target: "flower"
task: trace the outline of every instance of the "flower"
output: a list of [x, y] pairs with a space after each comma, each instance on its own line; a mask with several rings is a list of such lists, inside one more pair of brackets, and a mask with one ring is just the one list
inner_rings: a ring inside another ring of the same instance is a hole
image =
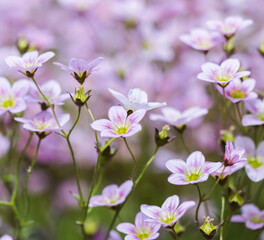
[[14, 56], [10, 56], [5, 59], [5, 61], [9, 67], [14, 68], [28, 77], [33, 77], [35, 72], [37, 71], [38, 67], [41, 67], [43, 63], [48, 61], [50, 59], [55, 55], [54, 53], [50, 51], [39, 55], [38, 51], [32, 51], [25, 53], [22, 57]]
[[25, 101], [24, 100], [29, 88], [29, 84], [27, 80], [20, 80], [16, 81], [11, 87], [10, 83], [6, 78], [0, 77], [0, 115], [3, 114], [8, 111], [13, 114], [21, 112], [25, 110], [27, 106]]
[[1, 240], [13, 240], [13, 239], [10, 235], [4, 234], [6, 235], [3, 235], [0, 239]]
[[[230, 99], [233, 103], [238, 103], [236, 102], [244, 101], [252, 99], [257, 98], [258, 95], [254, 92], [252, 92], [255, 86], [255, 80], [251, 78], [249, 78], [247, 79], [242, 81], [239, 79], [235, 79], [231, 82], [225, 87], [225, 94], [226, 98]], [[223, 94], [222, 87], [221, 87], [217, 85], [217, 88], [220, 93]]]
[[264, 179], [264, 150], [263, 152], [264, 146], [264, 141], [260, 142], [258, 145], [257, 150], [253, 141], [253, 140], [248, 137], [242, 136], [237, 136], [235, 139], [234, 143], [236, 147], [241, 147], [245, 149], [245, 155], [247, 159], [247, 161], [245, 164], [245, 170], [249, 178], [254, 182], [258, 182]]
[[219, 179], [223, 180], [227, 178], [227, 177], [231, 175], [235, 172], [241, 169], [245, 166], [245, 163], [241, 162], [243, 163], [240, 162], [240, 163], [235, 164], [231, 166], [222, 166], [212, 173], [211, 172], [211, 176], [216, 177], [214, 178], [219, 178], [221, 175], [221, 178]]
[[155, 224], [160, 224], [164, 227], [174, 227], [174, 226], [185, 213], [186, 211], [195, 206], [195, 202], [193, 201], [186, 201], [179, 205], [179, 198], [176, 194], [172, 196], [167, 198], [161, 207], [155, 206], [145, 205], [141, 205], [141, 211], [150, 218], [146, 220], [147, 222]]
[[210, 62], [206, 63], [201, 66], [202, 72], [197, 75], [197, 78], [205, 81], [217, 83], [224, 87], [225, 86], [230, 82], [235, 79], [239, 79], [246, 76], [250, 75], [250, 71], [239, 71], [240, 65], [240, 63], [238, 59], [227, 59], [220, 64], [222, 65], [218, 65], [214, 63]]
[[138, 88], [135, 88], [130, 90], [127, 97], [122, 94], [111, 89], [108, 90], [111, 92], [111, 93], [121, 104], [127, 111], [131, 111], [133, 112], [140, 109], [144, 109], [147, 111], [156, 108], [166, 106], [166, 104], [165, 102], [161, 103], [155, 102], [148, 102], [148, 98], [146, 92]]
[[117, 226], [117, 230], [128, 235], [125, 238], [125, 240], [143, 240], [141, 239], [150, 240], [157, 239], [159, 235], [160, 224], [155, 224], [144, 221], [148, 218], [141, 212], [138, 212], [136, 216], [135, 221], [135, 225], [134, 225], [130, 223], [122, 223]]
[[218, 21], [216, 20], [208, 21], [207, 24], [210, 29], [219, 31], [222, 34], [226, 37], [229, 38], [233, 36], [235, 34], [240, 30], [252, 24], [254, 22], [250, 19], [247, 19], [245, 20], [238, 16], [230, 16], [232, 17], [228, 17], [223, 21], [225, 22]]
[[119, 106], [114, 106], [109, 109], [108, 115], [110, 120], [104, 119], [97, 120], [92, 123], [91, 126], [94, 130], [100, 131], [102, 137], [110, 137], [114, 138], [121, 137], [128, 137], [133, 135], [138, 132], [142, 129], [141, 125], [139, 124], [140, 120], [145, 116], [146, 110], [142, 109], [136, 111], [128, 116], [126, 111], [123, 107]]
[[224, 162], [224, 166], [233, 166], [234, 164], [241, 163], [241, 162], [244, 163], [248, 160], [247, 159], [242, 157], [244, 155], [245, 151], [245, 149], [241, 148], [237, 148], [235, 149], [231, 141], [227, 141], [226, 144], [225, 149]]
[[246, 204], [241, 208], [242, 214], [243, 215], [236, 215], [232, 216], [231, 221], [234, 222], [245, 222], [247, 228], [254, 230], [258, 229], [262, 229], [260, 228], [264, 227], [264, 210], [260, 211], [254, 204]]
[[100, 57], [90, 62], [88, 62], [82, 59], [72, 58], [69, 62], [69, 67], [57, 62], [53, 62], [53, 64], [54, 64], [61, 67], [62, 69], [67, 71], [69, 73], [81, 84], [83, 84], [85, 80], [90, 74], [98, 69], [98, 65], [104, 60], [102, 57]]
[[[48, 100], [51, 105], [63, 105], [65, 100], [69, 98], [70, 96], [67, 94], [61, 94], [61, 88], [58, 82], [57, 82], [53, 80], [50, 80], [43, 84], [44, 85], [39, 86], [41, 90]], [[34, 84], [31, 84], [28, 96], [26, 98], [27, 101], [31, 102], [35, 102], [46, 105], [46, 101], [40, 93], [37, 88]]]
[[102, 195], [97, 195], [92, 197], [89, 203], [89, 207], [93, 207], [104, 206], [111, 207], [119, 205], [124, 202], [126, 198], [131, 191], [132, 190], [133, 182], [130, 180], [128, 180], [118, 187], [117, 185], [113, 184], [108, 186], [103, 189]]
[[150, 115], [150, 119], [156, 121], [156, 120], [160, 120], [165, 122], [179, 129], [183, 128], [186, 125], [194, 119], [205, 115], [208, 113], [208, 110], [204, 108], [197, 107], [193, 107], [189, 108], [182, 112], [178, 111], [178, 110], [171, 107], [166, 107], [161, 109], [162, 115], [158, 114], [152, 114]]
[[223, 37], [218, 32], [208, 31], [204, 29], [200, 28], [196, 28], [196, 29], [191, 30], [190, 34], [184, 34], [180, 36], [180, 40], [184, 43], [197, 50], [203, 51], [207, 51], [224, 41]]
[[247, 101], [245, 104], [246, 109], [253, 114], [247, 114], [243, 116], [242, 121], [242, 125], [245, 126], [249, 126], [260, 125], [264, 124], [264, 98], [263, 100], [259, 99], [254, 99]]
[[118, 233], [116, 231], [112, 230], [111, 229], [109, 239], [107, 240], [122, 240], [122, 239]]
[[214, 172], [219, 168], [220, 168], [221, 164], [220, 162], [214, 163], [216, 162], [205, 162], [205, 160], [204, 156], [201, 152], [197, 151], [196, 151], [192, 153], [191, 153], [187, 159], [186, 162], [180, 159], [176, 159], [168, 160], [165, 164], [166, 166], [173, 174], [169, 176], [168, 180], [171, 184], [178, 185], [196, 184], [197, 183], [207, 181], [208, 178], [210, 174]]
[[24, 128], [30, 131], [35, 132], [40, 136], [46, 136], [50, 133], [57, 130], [61, 129], [62, 126], [69, 120], [70, 116], [69, 114], [64, 114], [57, 117], [58, 121], [60, 125], [60, 127], [58, 124], [52, 114], [47, 111], [42, 111], [36, 115], [32, 120], [19, 117], [14, 118], [15, 120], [24, 124], [23, 127]]

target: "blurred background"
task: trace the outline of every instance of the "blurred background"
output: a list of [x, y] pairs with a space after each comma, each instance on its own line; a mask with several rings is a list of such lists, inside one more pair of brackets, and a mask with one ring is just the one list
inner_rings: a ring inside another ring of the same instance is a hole
[[[224, 55], [220, 45], [205, 55], [180, 42], [179, 36], [188, 32], [195, 27], [205, 27], [208, 20], [222, 20], [229, 16], [239, 16], [253, 20], [254, 24], [239, 33], [235, 39], [236, 53], [233, 55], [241, 61], [242, 67], [251, 71], [251, 75], [257, 82], [257, 89], [263, 89], [264, 60], [257, 50], [264, 39], [264, 31], [263, 27], [264, 15], [260, 0], [102, 0], [0, 0], [0, 75], [6, 77], [11, 81], [23, 78], [22, 74], [9, 69], [3, 60], [9, 55], [20, 55], [16, 47], [18, 41], [26, 40], [32, 48], [42, 52], [52, 49], [57, 55], [36, 72], [36, 80], [40, 83], [53, 79], [59, 82], [64, 92], [73, 92], [79, 83], [67, 73], [51, 63], [56, 61], [67, 65], [71, 58], [82, 58], [89, 61], [101, 56], [105, 59], [99, 70], [87, 79], [85, 85], [86, 90], [92, 89], [92, 96], [88, 103], [97, 119], [106, 117], [109, 107], [118, 104], [107, 89], [110, 88], [127, 95], [129, 89], [137, 87], [147, 92], [150, 101], [167, 102], [167, 105], [182, 110], [192, 106], [210, 108], [209, 114], [203, 119], [193, 122], [185, 132], [186, 141], [192, 151], [199, 150], [204, 153], [208, 161], [221, 161], [221, 148], [218, 142], [221, 123], [218, 114], [217, 101], [212, 98], [205, 82], [198, 81], [196, 76], [200, 71], [200, 67], [206, 60], [220, 62]], [[77, 240], [82, 239], [81, 231], [75, 222], [80, 216], [80, 210], [70, 192], [77, 192], [70, 153], [65, 140], [56, 134], [52, 134], [43, 140], [35, 169], [30, 182], [31, 203], [30, 216], [36, 223], [26, 228], [24, 234], [31, 240]], [[155, 160], [122, 211], [117, 223], [122, 221], [134, 223], [134, 218], [141, 204], [161, 205], [167, 197], [177, 193], [181, 200], [199, 200], [195, 186], [174, 186], [166, 182], [170, 172], [165, 168], [164, 163], [171, 158], [186, 158], [187, 154], [179, 137], [159, 151]], [[94, 135], [90, 127], [91, 121], [87, 111], [83, 108], [80, 121], [72, 134], [71, 139], [79, 167], [83, 192], [87, 195], [97, 157]], [[0, 116], [1, 127], [0, 143], [1, 165], [0, 200], [8, 200], [10, 196], [8, 185], [8, 176], [13, 172], [16, 159], [28, 136], [28, 132], [19, 129], [15, 132], [8, 114]], [[119, 185], [130, 178], [133, 166], [132, 160], [122, 140], [116, 140], [113, 145], [117, 148], [117, 154], [106, 162], [101, 184], [97, 194], [107, 185], [114, 183]], [[148, 113], [143, 122], [143, 131], [128, 139], [130, 145], [141, 168], [155, 150], [154, 127], [161, 128], [163, 123], [149, 121]], [[107, 229], [114, 214], [112, 210], [104, 208], [94, 208], [86, 225], [88, 231], [95, 234], [93, 239], [100, 239], [101, 234]], [[180, 222], [186, 229], [181, 239], [203, 239], [193, 223], [194, 211], [190, 211]], [[12, 227], [15, 225], [11, 210], [1, 206], [0, 234], [8, 233], [12, 234]], [[253, 239], [254, 233], [249, 230], [241, 230], [239, 224], [229, 224], [229, 239]], [[69, 99], [57, 112], [70, 112], [72, 121], [64, 128], [69, 130], [77, 114], [77, 108]], [[220, 212], [220, 190], [209, 206], [211, 215], [218, 224]], [[25, 161], [22, 165], [22, 171], [26, 171], [36, 147], [37, 136], [29, 148]], [[25, 115], [32, 116], [39, 111], [39, 105], [30, 103]], [[204, 191], [208, 190], [214, 182], [211, 178], [206, 184], [202, 184]], [[167, 231], [162, 231], [159, 239], [171, 239]], [[17, 151], [10, 150], [10, 146], [16, 146]], [[13, 133], [15, 137], [13, 142], [9, 142]], [[200, 216], [206, 215], [202, 207]], [[153, 112], [160, 113], [159, 108]], [[172, 130], [171, 135], [178, 134]]]

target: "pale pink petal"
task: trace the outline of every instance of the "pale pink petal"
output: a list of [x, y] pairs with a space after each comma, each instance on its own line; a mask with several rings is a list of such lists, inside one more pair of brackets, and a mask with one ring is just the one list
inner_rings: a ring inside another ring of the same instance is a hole
[[246, 218], [240, 215], [233, 215], [231, 219], [231, 222], [245, 222], [246, 220]]
[[207, 63], [206, 63], [201, 66], [202, 72], [206, 73], [207, 74], [212, 76], [216, 74], [217, 72], [221, 71], [221, 70], [220, 66], [214, 63], [209, 62]]
[[204, 172], [208, 174], [210, 174], [214, 172], [222, 166], [222, 163], [218, 162], [205, 162], [204, 168]]
[[264, 160], [264, 141], [263, 141], [259, 143], [256, 151], [256, 155], [259, 156], [261, 156]]
[[205, 158], [201, 151], [196, 151], [192, 153], [188, 156], [188, 157], [186, 161], [187, 165], [192, 169], [192, 168], [196, 169], [200, 169], [203, 165], [205, 161]]
[[147, 225], [149, 224], [145, 221], [147, 218], [148, 217], [141, 212], [138, 212], [135, 218], [135, 226], [139, 229], [144, 229], [146, 225]]
[[125, 240], [141, 240], [135, 235], [126, 235], [124, 239]]
[[242, 206], [241, 211], [242, 211], [242, 215], [246, 217], [247, 216], [249, 216], [257, 214], [260, 212], [259, 208], [253, 204], [246, 204]]
[[233, 77], [233, 78], [237, 78], [237, 79], [245, 77], [250, 75], [250, 71], [240, 71], [236, 73], [235, 73]]
[[108, 89], [113, 96], [123, 105], [125, 109], [126, 109], [130, 108], [130, 104], [131, 106], [130, 102], [127, 97], [120, 93], [113, 90], [109, 88], [110, 89]]
[[139, 124], [134, 124], [132, 125], [131, 125], [128, 131], [126, 132], [128, 133], [122, 134], [120, 135], [123, 137], [129, 137], [133, 135], [142, 130], [142, 126]]
[[24, 100], [20, 98], [15, 100], [15, 105], [8, 110], [12, 113], [19, 113], [24, 111], [27, 107], [27, 106]]
[[46, 62], [50, 59], [55, 56], [55, 53], [50, 51], [45, 53], [44, 53], [39, 56], [38, 59], [38, 63], [42, 64], [42, 63]]
[[23, 61], [20, 57], [14, 56], [10, 56], [6, 58], [5, 61], [9, 67], [16, 67], [21, 66], [23, 65]]
[[163, 204], [161, 208], [162, 208], [163, 211], [168, 212], [172, 214], [175, 212], [179, 204], [179, 197], [177, 195], [173, 195], [173, 196], [167, 198]]
[[253, 230], [261, 229], [264, 225], [264, 223], [260, 223], [256, 224], [258, 223], [254, 223], [250, 221], [246, 221], [246, 227]]
[[13, 93], [15, 97], [21, 97], [21, 98], [25, 96], [27, 93], [29, 89], [29, 82], [30, 81], [22, 79], [24, 80], [19, 80], [15, 82], [12, 86], [12, 93]]
[[145, 115], [146, 114], [146, 110], [142, 109], [139, 109], [128, 116], [126, 122], [129, 122], [130, 124], [139, 123]]
[[253, 155], [255, 151], [255, 145], [252, 139], [248, 137], [244, 136], [237, 136], [235, 139], [234, 144], [237, 149], [239, 147], [245, 149], [245, 154], [248, 155]]
[[90, 62], [88, 66], [89, 66], [89, 70], [90, 72], [98, 70], [98, 65], [102, 63], [104, 60], [104, 58], [102, 57], [98, 57], [100, 58], [97, 58], [91, 62]]
[[177, 210], [178, 215], [177, 216], [177, 222], [185, 213], [185, 212], [191, 208], [193, 208], [195, 206], [195, 202], [193, 201], [186, 201], [181, 204], [179, 206]]
[[180, 159], [174, 159], [166, 161], [165, 165], [170, 171], [174, 173], [183, 174], [183, 175], [187, 173], [188, 171], [188, 167], [185, 161], [184, 161]]
[[38, 59], [38, 51], [28, 51], [30, 52], [26, 52], [22, 57], [23, 63], [27, 63], [32, 64], [36, 63], [37, 57]]
[[142, 103], [146, 103], [148, 102], [148, 98], [146, 92], [141, 90], [142, 89], [136, 88], [132, 89], [131, 89], [128, 94], [128, 99], [132, 102]]
[[91, 126], [94, 130], [101, 131], [108, 130], [112, 129], [112, 124], [113, 126], [112, 122], [106, 119], [99, 119], [101, 120], [97, 120], [92, 123], [91, 122]]
[[114, 106], [110, 108], [108, 112], [109, 119], [114, 123], [119, 123], [124, 122], [127, 116], [127, 111], [121, 106]]
[[89, 208], [90, 207], [105, 206], [106, 204], [103, 197], [101, 196], [97, 196], [99, 195], [91, 197], [89, 204]]
[[240, 67], [240, 63], [238, 59], [229, 59], [225, 60], [224, 62], [222, 62], [220, 66], [221, 66], [221, 69], [222, 67], [225, 71], [226, 72], [229, 74], [234, 74], [238, 72], [236, 71], [238, 71]]
[[123, 223], [119, 224], [116, 228], [119, 232], [121, 232], [125, 234], [129, 234], [130, 235], [135, 234], [135, 226], [133, 224], [129, 223]]
[[108, 197], [109, 198], [113, 197], [111, 196], [116, 196], [118, 192], [119, 192], [118, 187], [116, 184], [113, 184], [109, 185], [103, 189], [102, 194], [103, 195]]
[[111, 129], [106, 129], [108, 130], [102, 130], [101, 133], [101, 137], [102, 137], [117, 138], [122, 136], [116, 133]]
[[245, 126], [249, 126], [260, 125], [264, 124], [264, 121], [260, 120], [257, 116], [250, 114], [243, 116], [242, 121], [242, 125]]
[[140, 208], [143, 213], [149, 217], [153, 219], [156, 219], [157, 220], [162, 216], [163, 212], [161, 208], [156, 206], [143, 205], [142, 204]]
[[264, 178], [264, 165], [258, 168], [254, 168], [249, 164], [248, 163], [245, 167], [245, 172], [246, 170], [247, 175], [250, 179], [251, 181], [256, 182], [262, 181]]
[[129, 180], [120, 185], [119, 189], [120, 193], [120, 194], [122, 197], [126, 197], [131, 191], [133, 186], [133, 181]]
[[81, 74], [85, 72], [85, 71], [89, 71], [88, 66], [88, 62], [86, 62], [86, 61], [82, 59], [72, 58], [69, 63], [70, 68], [75, 72], [78, 74]]
[[9, 95], [11, 89], [11, 85], [10, 83], [6, 78], [0, 77], [0, 96], [4, 96]]
[[72, 70], [68, 67], [58, 62], [53, 62], [53, 64], [58, 66], [62, 68], [61, 69], [65, 70], [70, 73], [72, 73]]
[[161, 103], [157, 102], [150, 102], [147, 104], [148, 106], [147, 110], [151, 110], [157, 108], [166, 106], [168, 104], [165, 102]]
[[185, 185], [190, 184], [190, 180], [189, 182], [186, 178], [186, 176], [179, 174], [173, 174], [168, 177], [168, 182], [175, 185]]
[[214, 82], [216, 81], [212, 78], [213, 77], [206, 73], [201, 72], [203, 73], [199, 73], [197, 76], [198, 79], [210, 82]]

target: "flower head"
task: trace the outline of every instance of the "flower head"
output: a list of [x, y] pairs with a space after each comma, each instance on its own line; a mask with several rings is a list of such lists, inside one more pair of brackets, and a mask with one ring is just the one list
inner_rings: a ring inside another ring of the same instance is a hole
[[206, 181], [211, 173], [215, 172], [217, 169], [221, 167], [221, 163], [220, 162], [214, 163], [216, 162], [206, 162], [204, 156], [201, 152], [197, 151], [192, 153], [191, 153], [187, 159], [186, 162], [180, 159], [176, 159], [168, 160], [165, 165], [173, 174], [169, 176], [168, 180], [171, 184], [178, 185], [182, 185], [193, 184]]
[[242, 212], [242, 215], [236, 215], [232, 216], [231, 221], [234, 222], [245, 222], [247, 228], [254, 230], [258, 229], [262, 229], [260, 228], [264, 227], [264, 210], [260, 211], [254, 204], [246, 204], [241, 208]]
[[0, 77], [0, 115], [8, 111], [13, 114], [21, 112], [25, 110], [27, 106], [25, 101], [24, 100], [29, 88], [29, 82], [26, 80], [19, 80], [17, 81], [11, 86], [10, 82], [6, 79], [2, 77]]
[[140, 109], [144, 109], [147, 111], [156, 108], [166, 106], [166, 104], [165, 102], [161, 103], [155, 102], [148, 102], [148, 97], [145, 91], [142, 90], [138, 88], [135, 88], [130, 90], [127, 97], [122, 94], [111, 89], [108, 90], [111, 92], [111, 93], [121, 104], [127, 111], [131, 111], [133, 112]]
[[231, 141], [227, 141], [226, 144], [225, 148], [224, 163], [225, 166], [231, 166], [238, 163], [244, 163], [248, 160], [245, 158], [243, 158], [244, 152], [245, 154], [245, 149], [241, 148], [237, 148], [235, 149]]
[[151, 120], [160, 120], [165, 122], [179, 129], [180, 129], [187, 125], [188, 123], [197, 118], [206, 115], [208, 112], [208, 110], [204, 108], [197, 107], [193, 107], [189, 108], [182, 112], [178, 111], [178, 110], [171, 107], [166, 107], [161, 109], [162, 115], [158, 114], [151, 114], [150, 117]]
[[219, 178], [220, 176], [220, 180], [223, 180], [237, 171], [241, 169], [245, 166], [245, 162], [240, 162], [231, 166], [222, 166], [212, 173], [211, 172], [211, 176], [216, 177], [214, 178]]
[[214, 63], [209, 62], [202, 65], [201, 70], [202, 68], [202, 73], [199, 73], [197, 76], [198, 79], [210, 82], [212, 82], [220, 84], [221, 86], [225, 86], [230, 82], [235, 79], [239, 79], [246, 76], [250, 75], [250, 71], [239, 71], [240, 65], [240, 63], [238, 59], [227, 59], [220, 64], [222, 65], [218, 65]]
[[190, 34], [184, 34], [180, 36], [180, 40], [191, 47], [197, 50], [203, 51], [207, 51], [224, 41], [224, 38], [217, 32], [212, 31], [208, 31], [204, 29], [198, 28], [191, 30]]
[[168, 197], [165, 201], [161, 207], [156, 206], [142, 205], [141, 206], [141, 211], [150, 218], [145, 221], [155, 224], [160, 224], [164, 227], [174, 227], [174, 226], [185, 213], [186, 211], [195, 206], [195, 202], [193, 201], [186, 201], [179, 205], [179, 198], [177, 195], [173, 195], [175, 196]]
[[55, 65], [59, 66], [64, 70], [65, 70], [69, 73], [81, 84], [83, 84], [85, 80], [90, 74], [98, 69], [98, 65], [104, 60], [102, 57], [100, 57], [90, 62], [88, 62], [82, 59], [72, 58], [69, 62], [69, 67], [57, 62], [54, 62]]
[[[43, 93], [49, 101], [51, 105], [63, 105], [65, 100], [69, 98], [69, 95], [67, 94], [61, 94], [61, 88], [58, 82], [53, 80], [50, 80], [48, 81], [39, 87]], [[34, 84], [31, 84], [28, 96], [26, 98], [27, 101], [32, 102], [40, 103], [42, 105], [46, 105], [46, 101], [40, 93]]]
[[42, 111], [36, 115], [32, 120], [19, 117], [15, 118], [15, 120], [24, 124], [23, 127], [24, 128], [30, 131], [35, 132], [40, 136], [42, 137], [46, 136], [52, 132], [61, 129], [62, 126], [69, 120], [70, 116], [69, 114], [64, 114], [60, 116], [58, 116], [58, 121], [60, 125], [60, 127], [58, 124], [52, 114], [47, 111]]
[[43, 63], [48, 61], [50, 59], [55, 55], [53, 52], [47, 52], [40, 55], [39, 55], [38, 51], [32, 51], [25, 53], [22, 57], [14, 56], [10, 56], [5, 59], [5, 61], [9, 67], [14, 68], [28, 77], [33, 77], [38, 68], [42, 66]]
[[155, 224], [144, 221], [148, 218], [141, 212], [138, 212], [136, 216], [135, 221], [135, 225], [134, 225], [130, 223], [122, 223], [117, 226], [117, 230], [127, 235], [124, 240], [143, 240], [141, 239], [150, 240], [157, 239], [159, 235], [160, 224]]
[[258, 99], [253, 99], [251, 100], [246, 102], [245, 105], [246, 109], [252, 114], [247, 114], [243, 116], [242, 121], [242, 125], [245, 126], [263, 125], [264, 123], [264, 100]]
[[208, 21], [207, 24], [210, 29], [219, 31], [222, 34], [227, 38], [230, 38], [240, 30], [252, 24], [254, 22], [250, 19], [247, 19], [245, 20], [242, 18], [238, 16], [234, 16], [230, 17], [227, 17], [223, 22], [214, 20], [212, 21]]
[[248, 137], [240, 136], [239, 136], [235, 138], [235, 146], [237, 147], [241, 147], [245, 149], [245, 155], [247, 159], [247, 161], [245, 164], [245, 169], [248, 176], [253, 182], [258, 182], [264, 179], [264, 150], [263, 152], [264, 146], [264, 141], [260, 142], [257, 148], [257, 150], [253, 141], [253, 140]]
[[97, 195], [92, 197], [89, 203], [90, 208], [91, 207], [104, 206], [111, 207], [119, 205], [124, 202], [127, 196], [130, 192], [132, 188], [133, 184], [134, 183], [130, 180], [128, 180], [118, 187], [117, 185], [113, 184], [108, 186], [103, 189], [102, 195]]
[[[257, 98], [257, 94], [254, 92], [252, 92], [255, 86], [255, 80], [251, 78], [249, 78], [247, 79], [242, 81], [239, 79], [235, 79], [228, 84], [225, 88], [225, 94], [226, 98], [230, 99], [233, 103], [238, 103], [236, 102], [244, 101]], [[223, 94], [222, 87], [221, 88], [218, 84], [217, 87], [217, 88], [220, 93]]]
[[144, 116], [146, 112], [146, 110], [142, 109], [138, 110], [127, 116], [127, 112], [123, 107], [119, 106], [114, 106], [109, 109], [108, 115], [110, 120], [104, 119], [97, 120], [92, 123], [91, 126], [94, 129], [101, 132], [101, 136], [104, 137], [111, 137], [115, 138], [120, 137], [127, 137], [131, 136], [140, 131], [141, 131], [142, 127], [139, 123]]

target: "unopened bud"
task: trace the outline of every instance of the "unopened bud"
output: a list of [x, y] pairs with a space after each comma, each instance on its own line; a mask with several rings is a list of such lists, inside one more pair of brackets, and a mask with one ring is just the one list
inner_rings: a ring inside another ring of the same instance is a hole
[[258, 49], [258, 50], [263, 57], [264, 57], [264, 39], [261, 43], [259, 48]]
[[164, 125], [161, 131], [158, 131], [158, 129], [155, 129], [155, 139], [156, 145], [160, 147], [161, 146], [163, 146], [168, 143], [175, 139], [175, 137], [169, 137], [168, 134], [167, 134], [170, 129], [169, 125], [165, 125], [165, 127]]
[[217, 231], [218, 227], [219, 226], [215, 226], [211, 223], [215, 220], [214, 219], [209, 217], [209, 216], [205, 217], [204, 218], [204, 223], [199, 227], [200, 231], [205, 239], [212, 239]]
[[29, 50], [30, 46], [27, 40], [25, 39], [27, 38], [22, 37], [21, 36], [17, 42], [17, 48], [20, 54], [22, 55], [24, 54]]
[[89, 90], [89, 91], [85, 93], [83, 85], [80, 85], [82, 86], [76, 88], [75, 91], [75, 95], [72, 97], [70, 93], [71, 98], [75, 104], [79, 107], [81, 107], [86, 104], [86, 103], [89, 99], [91, 95], [90, 96], [91, 90]]
[[243, 198], [244, 194], [245, 193], [241, 190], [238, 191], [234, 188], [228, 188], [228, 202], [232, 210], [236, 210], [238, 209], [245, 203]]
[[185, 227], [184, 226], [179, 223], [181, 222], [177, 222], [174, 227], [174, 229], [178, 236], [182, 236], [180, 235], [185, 231]]
[[224, 48], [225, 54], [226, 52], [227, 57], [229, 57], [233, 54], [235, 53], [234, 39], [231, 37], [227, 37], [229, 38], [225, 37], [228, 39], [228, 40], [225, 45]]
[[98, 221], [95, 219], [90, 218], [88, 219], [84, 222], [84, 227], [83, 225], [84, 231], [88, 236], [91, 236], [95, 234], [98, 230]]
[[220, 142], [223, 152], [225, 151], [225, 146], [227, 141], [235, 142], [234, 141], [234, 132], [236, 128], [232, 124], [229, 129], [224, 129], [220, 130]]

